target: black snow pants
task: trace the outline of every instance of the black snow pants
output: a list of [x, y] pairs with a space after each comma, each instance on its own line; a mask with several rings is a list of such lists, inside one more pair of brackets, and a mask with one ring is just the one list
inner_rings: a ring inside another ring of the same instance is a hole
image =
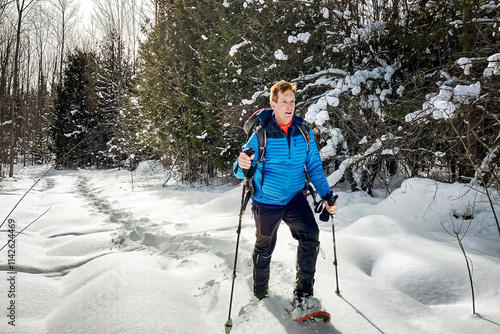
[[276, 244], [278, 227], [283, 220], [288, 226], [294, 239], [298, 240], [296, 269], [297, 269], [294, 293], [295, 297], [303, 297], [313, 295], [313, 291], [314, 277], [319, 246], [319, 231], [318, 226], [311, 208], [305, 196], [300, 192], [293, 200], [284, 207], [274, 208], [252, 204], [252, 209], [256, 225], [256, 241], [254, 249], [253, 258], [254, 268], [253, 272], [254, 282], [254, 292], [265, 290], [267, 292], [270, 274], [270, 265], [271, 257]]

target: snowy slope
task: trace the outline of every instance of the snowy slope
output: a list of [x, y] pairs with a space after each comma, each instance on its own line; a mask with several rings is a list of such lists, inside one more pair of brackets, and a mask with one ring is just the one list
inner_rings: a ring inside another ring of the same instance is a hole
[[[162, 180], [140, 173], [135, 173], [133, 190], [130, 172], [115, 170], [52, 171], [26, 197], [10, 217], [18, 232], [48, 210], [42, 217], [16, 238], [15, 263], [9, 268], [8, 246], [0, 252], [0, 314], [0, 333], [222, 333], [227, 320], [241, 187], [194, 188], [172, 185], [162, 188]], [[273, 257], [270, 287], [271, 297], [262, 301], [253, 298], [250, 260], [254, 239], [253, 219], [248, 209], [244, 217], [232, 313], [233, 333], [498, 333], [500, 329], [500, 244], [493, 218], [485, 197], [459, 184], [437, 184], [431, 181], [413, 179], [407, 181], [388, 198], [372, 198], [362, 193], [339, 192], [339, 213], [335, 220], [341, 296], [335, 294], [331, 223], [320, 222], [322, 251], [318, 263], [315, 290], [323, 305], [332, 315], [332, 324], [299, 325], [284, 316], [283, 307], [291, 296], [295, 271], [294, 266], [296, 244], [285, 225], [280, 228], [277, 248]], [[29, 167], [19, 170], [15, 179], [8, 179], [0, 183], [0, 215], [3, 220], [19, 199], [48, 167]], [[443, 230], [463, 221], [458, 216], [469, 214], [475, 198], [474, 220], [463, 241], [473, 265], [477, 315], [472, 315], [471, 295], [465, 260], [456, 241]], [[4, 246], [9, 241], [8, 221], [0, 228], [0, 243]], [[14, 302], [15, 326], [9, 325], [10, 304]], [[9, 297], [8, 290], [14, 291], [15, 297]]]

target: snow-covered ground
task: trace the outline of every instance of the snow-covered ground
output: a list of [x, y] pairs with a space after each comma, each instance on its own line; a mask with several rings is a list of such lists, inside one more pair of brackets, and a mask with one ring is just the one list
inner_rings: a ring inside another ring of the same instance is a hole
[[[228, 313], [241, 187], [191, 188], [168, 183], [166, 187], [161, 186], [164, 180], [142, 172], [134, 173], [116, 170], [94, 170], [62, 171], [51, 170], [23, 200], [0, 230], [0, 245], [9, 243], [9, 222], [18, 232], [46, 212], [15, 239], [15, 254], [9, 250], [10, 243], [0, 253], [0, 333], [132, 333], [223, 333]], [[296, 244], [285, 225], [280, 228], [277, 248], [273, 257], [270, 287], [271, 297], [259, 302], [252, 296], [251, 255], [254, 239], [254, 226], [249, 207], [243, 221], [232, 314], [234, 326], [231, 333], [290, 333], [500, 333], [500, 242], [494, 219], [485, 197], [459, 184], [437, 184], [428, 180], [410, 179], [385, 199], [381, 194], [374, 199], [363, 193], [339, 192], [339, 212], [335, 219], [340, 297], [335, 292], [331, 223], [320, 222], [322, 251], [318, 263], [315, 289], [316, 295], [332, 316], [332, 324], [299, 325], [285, 316], [282, 305], [291, 298], [295, 271], [294, 266]], [[47, 166], [20, 168], [15, 178], [0, 182], [0, 215], [2, 221], [29, 187], [47, 170]], [[457, 243], [443, 228], [458, 227], [474, 202], [474, 219], [463, 241], [473, 266], [477, 315], [472, 315], [471, 293], [465, 260]], [[500, 201], [499, 194], [494, 192], [496, 203]]]

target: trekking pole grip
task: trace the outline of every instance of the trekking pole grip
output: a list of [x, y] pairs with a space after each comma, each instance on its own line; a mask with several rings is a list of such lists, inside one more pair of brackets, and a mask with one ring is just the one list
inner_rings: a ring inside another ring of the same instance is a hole
[[[321, 213], [320, 216], [320, 220], [326, 222], [328, 221], [331, 215], [328, 211], [327, 211], [326, 206]], [[335, 203], [338, 197], [338, 195], [334, 195], [334, 196], [327, 199], [328, 204], [329, 206], [333, 206]]]
[[[248, 147], [242, 152], [248, 155], [248, 157], [251, 157], [255, 152], [255, 151], [252, 147]], [[250, 169], [242, 169], [245, 177], [246, 179], [248, 176], [248, 174]]]

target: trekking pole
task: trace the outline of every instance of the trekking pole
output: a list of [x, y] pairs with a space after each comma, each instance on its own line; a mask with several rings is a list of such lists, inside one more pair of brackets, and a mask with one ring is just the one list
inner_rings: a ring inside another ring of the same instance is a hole
[[339, 295], [340, 293], [339, 289], [338, 274], [337, 259], [336, 248], [335, 233], [334, 218], [332, 215], [332, 229], [333, 243], [334, 257], [333, 264], [335, 268], [336, 284], [336, 294]]
[[[335, 231], [334, 220], [334, 216], [329, 214], [325, 207], [319, 218], [323, 221], [327, 222], [329, 218], [331, 215], [332, 221], [332, 227], [333, 247], [334, 255], [333, 264], [335, 268], [336, 284], [336, 294], [339, 295], [340, 293], [339, 289], [338, 276], [338, 272], [336, 248]], [[328, 204], [329, 206], [333, 206], [338, 198], [338, 194], [328, 199]]]
[[[230, 297], [229, 311], [228, 318], [225, 324], [225, 333], [228, 334], [232, 331], [232, 321], [231, 316], [233, 296], [236, 274], [236, 270], [238, 253], [239, 245], [241, 230], [242, 220], [246, 207], [250, 197], [250, 192], [251, 182], [248, 168], [247, 170], [243, 170], [245, 177], [244, 184], [242, 190], [242, 194], [238, 225], [237, 232], [237, 238], [235, 255], [234, 260], [234, 264], [232, 278], [232, 283]], [[256, 152], [250, 147], [244, 150], [244, 152], [250, 157]]]

